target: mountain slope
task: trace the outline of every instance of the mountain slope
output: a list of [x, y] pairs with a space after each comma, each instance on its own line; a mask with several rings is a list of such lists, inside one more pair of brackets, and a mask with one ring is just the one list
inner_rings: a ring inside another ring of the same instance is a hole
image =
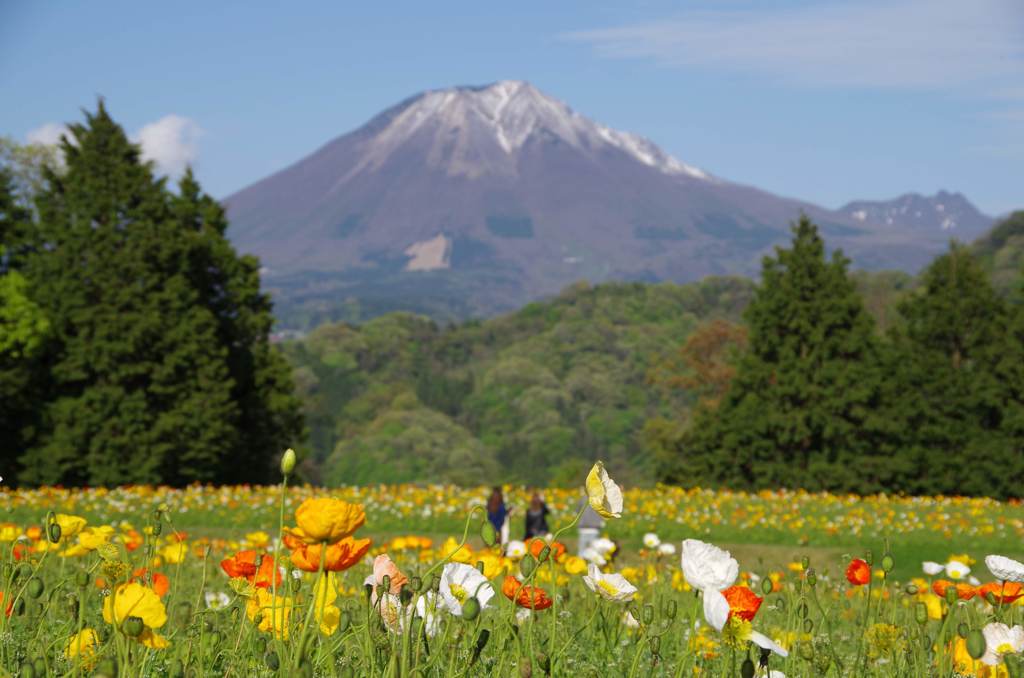
[[484, 87], [465, 87], [425, 92], [386, 110], [359, 129], [335, 139], [299, 162], [227, 198], [232, 236], [239, 249], [259, 255], [264, 264], [264, 285], [274, 293], [280, 322], [287, 327], [308, 327], [333, 319], [359, 320], [393, 310], [410, 310], [446, 319], [493, 314], [555, 292], [576, 280], [692, 281], [712, 274], [754, 274], [764, 253], [789, 239], [789, 225], [803, 210], [819, 224], [831, 247], [842, 247], [862, 268], [917, 268], [945, 246], [946, 234], [898, 228], [732, 183], [669, 156], [648, 140], [595, 123], [526, 83], [505, 81]]
[[961, 194], [941, 190], [931, 197], [910, 193], [888, 201], [857, 201], [851, 202], [839, 209], [840, 213], [858, 221], [875, 223], [907, 229], [914, 229], [926, 231], [946, 231], [950, 237], [966, 240], [976, 237], [992, 226], [994, 219], [983, 214]]

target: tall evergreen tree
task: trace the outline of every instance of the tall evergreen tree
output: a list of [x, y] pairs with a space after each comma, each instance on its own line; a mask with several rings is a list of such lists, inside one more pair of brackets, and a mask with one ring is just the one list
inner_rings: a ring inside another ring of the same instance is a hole
[[887, 410], [901, 433], [894, 441], [893, 453], [903, 455], [910, 464], [904, 489], [913, 493], [1007, 494], [1005, 440], [1002, 436], [1003, 414], [1008, 399], [1008, 384], [1001, 371], [1020, 368], [1005, 363], [1008, 347], [1006, 306], [994, 291], [984, 270], [965, 247], [954, 244], [948, 253], [936, 259], [924, 272], [920, 292], [900, 305], [903, 324], [892, 331], [891, 376]]
[[749, 347], [737, 364], [736, 373], [718, 409], [700, 409], [684, 441], [676, 479], [755, 488], [786, 486], [872, 490], [880, 488], [890, 470], [873, 453], [878, 424], [873, 415], [879, 392], [878, 347], [873, 325], [847, 273], [848, 260], [838, 251], [828, 261], [817, 228], [804, 216], [794, 227], [792, 246], [764, 259], [761, 283], [744, 315], [749, 331]]
[[[131, 482], [168, 482], [262, 480], [273, 455], [282, 448], [250, 447], [253, 417], [265, 417], [259, 424], [274, 444], [291, 443], [300, 429], [294, 421], [275, 429], [282, 421], [253, 406], [252, 390], [267, 399], [273, 412], [276, 397], [287, 398], [287, 374], [259, 372], [260, 359], [239, 357], [241, 343], [266, 347], [269, 318], [238, 320], [256, 328], [250, 336], [229, 337], [224, 333], [225, 315], [242, 315], [254, 306], [250, 300], [226, 311], [220, 297], [259, 296], [258, 286], [236, 284], [230, 274], [214, 286], [201, 277], [215, 266], [232, 267], [222, 230], [187, 230], [181, 212], [183, 198], [172, 196], [101, 104], [95, 114], [86, 114], [86, 124], [71, 125], [71, 139], [61, 144], [66, 166], [60, 175], [46, 170], [46, 188], [36, 201], [40, 221], [24, 265], [34, 298], [52, 324], [53, 339], [47, 359], [50, 366], [41, 439], [21, 456], [23, 481], [104, 484]], [[236, 379], [240, 377], [257, 387], [243, 393]], [[203, 257], [206, 251], [219, 251], [223, 261]]]

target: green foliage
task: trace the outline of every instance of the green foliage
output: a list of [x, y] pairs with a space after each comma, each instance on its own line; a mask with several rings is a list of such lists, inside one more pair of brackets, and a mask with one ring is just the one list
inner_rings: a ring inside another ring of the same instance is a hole
[[978, 240], [972, 247], [973, 252], [979, 259], [982, 265], [991, 274], [991, 282], [997, 291], [1004, 294], [1010, 293], [1019, 298], [1022, 291], [1020, 274], [1024, 267], [1024, 210], [1015, 212], [1000, 222], [987, 234]]
[[817, 229], [805, 216], [794, 228], [793, 246], [764, 259], [761, 283], [744, 315], [749, 330], [749, 349], [739, 358], [734, 378], [718, 409], [700, 409], [683, 442], [673, 480], [752, 488], [795, 487], [873, 491], [884, 487], [884, 478], [875, 468], [876, 413], [882, 377], [877, 359], [879, 348], [872, 321], [847, 273], [848, 260], [837, 252], [828, 261]]
[[20, 481], [30, 483], [95, 484], [262, 480], [269, 478], [274, 458], [301, 433], [301, 422], [286, 365], [266, 342], [271, 323], [269, 299], [259, 291], [256, 261], [237, 257], [224, 237], [224, 214], [187, 172], [178, 195], [171, 194], [100, 103], [96, 114], [87, 114], [85, 124], [73, 124], [61, 147], [65, 165], [60, 173], [43, 165], [42, 192], [34, 197], [38, 220], [29, 229], [4, 229], [10, 266], [27, 280], [31, 299], [51, 327], [42, 361], [46, 369], [31, 384], [39, 392], [38, 425], [22, 443]]
[[[647, 384], [647, 372], [675, 351], [679, 342], [706, 316], [736, 318], [750, 296], [751, 284], [741, 279], [713, 278], [690, 285], [609, 284], [600, 286], [574, 285], [552, 301], [535, 303], [507, 316], [442, 328], [426, 318], [405, 314], [383, 315], [359, 327], [346, 324], [323, 325], [303, 340], [286, 344], [310, 426], [313, 455], [305, 470], [312, 477], [333, 483], [407, 479], [454, 479], [453, 472], [472, 482], [515, 481], [543, 485], [578, 474], [600, 456], [628, 482], [652, 482], [655, 471], [641, 431], [648, 417], [672, 415], [686, 398], [665, 402]], [[464, 453], [478, 468], [442, 467]], [[412, 430], [420, 436], [414, 445]]]

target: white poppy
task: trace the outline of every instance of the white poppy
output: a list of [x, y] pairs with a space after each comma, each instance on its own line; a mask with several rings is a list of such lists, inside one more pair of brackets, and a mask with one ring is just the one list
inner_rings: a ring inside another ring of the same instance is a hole
[[208, 591], [204, 593], [205, 602], [208, 608], [213, 609], [220, 609], [226, 607], [230, 602], [229, 596], [223, 592], [214, 592]]
[[505, 556], [514, 560], [518, 560], [524, 557], [527, 552], [526, 547], [524, 542], [519, 540], [509, 540], [505, 546]]
[[515, 617], [516, 623], [520, 625], [527, 621], [532, 615], [532, 609], [520, 607], [517, 611]]
[[663, 542], [658, 546], [657, 550], [660, 555], [667, 556], [675, 555], [676, 551], [676, 548], [674, 544], [669, 542]]
[[701, 590], [713, 589], [718, 592], [727, 588], [735, 583], [739, 573], [738, 563], [729, 552], [699, 540], [688, 539], [682, 542], [681, 565], [685, 579], [694, 588]]
[[603, 598], [615, 602], [627, 602], [632, 600], [638, 590], [620, 574], [603, 574], [597, 566], [591, 563], [588, 569], [588, 575], [583, 576], [584, 583], [590, 590], [598, 594]]
[[994, 577], [999, 580], [1006, 582], [1011, 582], [1024, 583], [1024, 563], [999, 555], [988, 555], [985, 559], [986, 565]]
[[579, 553], [579, 557], [588, 562], [600, 566], [604, 566], [607, 562], [605, 558], [592, 546], [589, 546]]
[[609, 476], [602, 462], [597, 461], [586, 478], [586, 490], [591, 508], [604, 518], [620, 518], [622, 514], [623, 502], [623, 497], [621, 489]]
[[982, 662], [991, 666], [998, 665], [1002, 660], [1002, 655], [1021, 652], [1024, 648], [1024, 627], [1017, 625], [1011, 628], [1001, 623], [989, 623], [982, 630], [986, 643], [986, 652], [981, 658]]
[[462, 605], [471, 597], [475, 596], [480, 604], [481, 611], [487, 608], [488, 602], [494, 595], [494, 591], [488, 579], [475, 568], [466, 564], [450, 562], [444, 565], [440, 578], [439, 591], [442, 606], [455, 616], [462, 617]]
[[924, 561], [922, 565], [923, 572], [928, 576], [934, 576], [940, 574], [945, 570], [945, 566], [939, 563], [932, 561]]
[[399, 634], [404, 632], [410, 620], [413, 610], [412, 606], [402, 606], [399, 596], [389, 593], [385, 593], [373, 603], [374, 607], [378, 611], [388, 630], [393, 633]]
[[638, 620], [628, 610], [623, 612], [622, 623], [628, 628], [633, 628], [631, 629], [639, 628], [640, 625]]
[[951, 560], [945, 565], [945, 569], [947, 576], [954, 580], [958, 580], [963, 578], [970, 574], [971, 570], [969, 566], [962, 562], [957, 560]]
[[617, 548], [615, 542], [605, 537], [600, 537], [591, 542], [591, 547], [603, 557], [604, 557], [614, 552]]
[[661, 543], [660, 539], [656, 533], [649, 532], [644, 534], [643, 539], [643, 543], [645, 547], [649, 549], [653, 549], [658, 548]]
[[441, 605], [440, 601], [433, 591], [428, 591], [423, 595], [418, 597], [415, 607], [417, 616], [424, 620], [423, 624], [424, 632], [428, 638], [433, 638], [436, 634], [440, 626], [440, 619], [437, 613]]

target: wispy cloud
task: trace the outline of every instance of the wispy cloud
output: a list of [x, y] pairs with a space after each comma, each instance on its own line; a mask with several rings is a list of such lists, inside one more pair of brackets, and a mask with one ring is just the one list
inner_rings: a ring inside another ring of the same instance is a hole
[[[173, 114], [169, 114], [156, 121], [145, 125], [130, 138], [141, 146], [143, 159], [153, 161], [158, 172], [174, 177], [180, 175], [187, 165], [194, 163], [198, 156], [198, 141], [202, 131], [198, 124], [189, 118]], [[26, 135], [26, 142], [48, 145], [56, 145], [59, 141], [62, 134], [72, 138], [66, 126], [51, 122], [29, 131]]]
[[923, 88], [938, 89], [984, 84], [1007, 92], [1024, 91], [1024, 6], [1017, 0], [902, 0], [858, 2], [848, 1], [840, 4], [804, 5], [787, 9], [734, 9], [686, 12], [658, 22], [577, 31], [562, 35], [564, 39], [588, 44], [607, 57], [649, 59], [666, 66], [699, 67], [753, 74], [808, 85]]

